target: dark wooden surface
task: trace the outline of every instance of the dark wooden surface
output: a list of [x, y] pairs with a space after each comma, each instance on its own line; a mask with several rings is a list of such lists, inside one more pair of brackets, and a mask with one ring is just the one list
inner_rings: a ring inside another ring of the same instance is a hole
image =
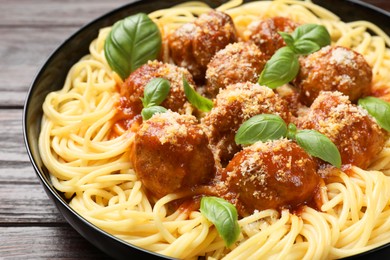
[[[130, 1], [122, 0], [91, 0], [87, 1], [73, 0], [54, 1], [50, 0], [0, 0], [0, 259], [107, 259], [105, 255], [95, 248], [68, 225], [46, 195], [37, 178], [30, 163], [24, 146], [22, 130], [22, 114], [25, 97], [34, 76], [52, 51], [64, 40], [84, 24], [115, 8], [125, 4]], [[385, 10], [390, 11], [390, 0], [365, 0]]]

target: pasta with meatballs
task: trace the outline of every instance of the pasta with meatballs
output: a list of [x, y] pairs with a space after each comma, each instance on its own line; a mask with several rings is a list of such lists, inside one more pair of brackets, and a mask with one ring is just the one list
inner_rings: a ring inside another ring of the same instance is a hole
[[[113, 27], [102, 28], [98, 36], [90, 45], [90, 52], [71, 68], [62, 89], [48, 94], [44, 103], [39, 145], [40, 154], [54, 186], [68, 200], [71, 207], [91, 223], [126, 242], [166, 256], [187, 259], [207, 258], [212, 259], [250, 259], [275, 258], [308, 259], [341, 258], [361, 253], [390, 242], [390, 147], [389, 132], [357, 102], [362, 98], [371, 95], [390, 102], [390, 38], [373, 24], [363, 21], [346, 23], [327, 10], [308, 1], [283, 0], [243, 2], [239, 0], [232, 0], [214, 9], [201, 2], [190, 2], [147, 14], [157, 26], [162, 38], [160, 54], [133, 71], [124, 80], [112, 69], [104, 54], [104, 44]], [[245, 121], [258, 114], [273, 114], [303, 130], [315, 130], [329, 138], [339, 150], [343, 166], [338, 168], [308, 153], [296, 141], [284, 138], [245, 145], [235, 143], [235, 134]], [[291, 33], [303, 24], [323, 25], [330, 34], [331, 45], [299, 58], [300, 70], [294, 80], [275, 90], [258, 84], [258, 79], [271, 57], [287, 44], [278, 32]], [[240, 230], [236, 241], [227, 247], [217, 228], [200, 211], [200, 201], [205, 196], [221, 197], [237, 209]], [[146, 106], [145, 90], [148, 83], [157, 77], [170, 82], [164, 100], [153, 100]], [[187, 82], [195, 95], [210, 98], [213, 106], [209, 112], [192, 105], [188, 96]], [[149, 106], [160, 110], [147, 119], [142, 116], [142, 111]]]

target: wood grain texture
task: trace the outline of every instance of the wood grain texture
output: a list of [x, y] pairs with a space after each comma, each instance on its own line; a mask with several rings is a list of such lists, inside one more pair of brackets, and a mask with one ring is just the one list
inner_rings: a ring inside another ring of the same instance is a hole
[[0, 259], [5, 260], [46, 259], [81, 259], [85, 260], [100, 259], [110, 259], [105, 254], [97, 250], [87, 241], [80, 236], [74, 229], [67, 225], [49, 226], [22, 226], [5, 227], [0, 227], [0, 255]]
[[51, 53], [65, 40], [84, 25], [110, 11], [132, 1], [126, 0], [112, 0], [108, 1], [98, 0], [89, 1], [69, 0], [60, 1], [40, 0], [20, 0], [16, 1], [12, 0], [2, 0], [0, 11], [0, 33], [1, 37], [0, 46], [0, 55], [1, 59], [0, 66], [1, 75], [5, 75], [0, 82], [0, 107], [21, 107], [24, 103], [26, 93], [34, 77]]
[[[1, 0], [0, 7], [0, 133], [0, 259], [107, 259], [107, 257], [83, 238], [72, 228], [66, 222], [45, 193], [31, 165], [24, 146], [22, 130], [22, 109], [28, 89], [34, 76], [50, 54], [65, 40], [82, 26], [90, 21], [111, 10], [129, 2], [129, 0], [91, 0], [87, 1], [73, 0]], [[390, 0], [368, 0], [366, 1], [386, 10], [390, 12]]]
[[19, 162], [22, 161], [27, 162], [28, 158], [25, 147], [23, 142], [22, 121], [22, 110], [18, 109], [0, 109], [0, 144], [1, 142], [0, 151], [0, 160], [6, 162], [15, 161]]
[[22, 109], [0, 109], [0, 170], [0, 223], [18, 224], [27, 223], [63, 223], [65, 222], [45, 193], [33, 169], [26, 153], [26, 149], [23, 142], [22, 123]]
[[57, 0], [53, 1], [47, 0], [16, 0], [1, 0], [0, 16], [1, 18], [0, 26], [13, 27], [17, 26], [40, 27], [53, 27], [76, 26], [80, 26], [116, 8], [133, 1], [125, 0], [111, 0], [107, 1], [101, 0], [84, 1], [76, 0]]
[[19, 107], [23, 105], [27, 91], [34, 77], [49, 56], [59, 45], [76, 31], [80, 27], [54, 27], [46, 28], [36, 27], [26, 28], [28, 27], [4, 28], [0, 27], [1, 42], [0, 47], [0, 55], [1, 59], [0, 66], [1, 75], [5, 75], [0, 82], [0, 102], [1, 106], [14, 107]]
[[46, 224], [50, 223], [54, 224], [65, 223], [65, 221], [53, 204], [49, 199], [40, 184], [32, 184], [20, 182], [15, 186], [15, 182], [7, 182], [9, 183], [0, 182], [0, 196], [2, 197], [0, 207], [0, 223], [12, 225], [21, 225], [21, 224], [34, 226], [40, 224]]

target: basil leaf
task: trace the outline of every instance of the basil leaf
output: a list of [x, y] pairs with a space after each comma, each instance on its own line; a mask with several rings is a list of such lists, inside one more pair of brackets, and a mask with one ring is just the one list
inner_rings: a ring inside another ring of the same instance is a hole
[[159, 113], [164, 113], [168, 110], [166, 108], [159, 106], [149, 106], [151, 107], [146, 107], [142, 109], [141, 113], [143, 120], [147, 120], [151, 118], [154, 114]]
[[330, 163], [338, 168], [342, 167], [341, 166], [341, 156], [336, 146], [329, 138], [315, 130], [298, 130], [295, 136], [295, 139], [299, 146], [303, 148], [307, 153], [315, 157], [317, 157], [325, 161]]
[[114, 24], [111, 31], [106, 39], [104, 47], [105, 56], [110, 67], [123, 79], [127, 78], [133, 71], [150, 60], [156, 59], [161, 47], [162, 41], [160, 32], [158, 27], [145, 13], [138, 13], [119, 21]]
[[229, 247], [236, 241], [239, 236], [240, 232], [240, 228], [238, 224], [238, 220], [237, 211], [235, 207], [230, 203], [221, 198], [213, 197], [203, 197], [201, 200], [200, 210], [203, 216], [213, 223], [216, 228], [218, 232], [225, 242], [226, 246]]
[[283, 119], [280, 116], [271, 114], [261, 114], [253, 117], [243, 123], [239, 128], [235, 136], [235, 140], [236, 144], [241, 144], [245, 145], [248, 144], [252, 144], [258, 141], [263, 141], [278, 139], [287, 135], [287, 126]]
[[285, 42], [287, 46], [293, 49], [294, 47], [294, 40], [292, 36], [288, 33], [280, 31], [281, 32], [278, 32], [281, 36]]
[[276, 51], [275, 53], [267, 63], [259, 78], [258, 82], [260, 85], [264, 85], [274, 89], [291, 81], [298, 74], [299, 66], [298, 55], [304, 55], [309, 54], [318, 50], [322, 47], [330, 44], [331, 41], [329, 33], [325, 27], [321, 25], [311, 24], [304, 24], [304, 25], [297, 27], [291, 35], [285, 32], [279, 32], [286, 43], [286, 46]]
[[320, 47], [320, 48], [325, 46], [330, 45], [331, 41], [330, 35], [325, 26], [314, 24], [305, 24], [300, 26], [295, 29], [291, 36], [293, 37], [295, 44], [296, 49], [299, 42], [310, 42], [314, 43]]
[[294, 43], [294, 49], [297, 54], [299, 54], [306, 55], [317, 51], [321, 48], [317, 43], [307, 40], [300, 40]]
[[143, 105], [144, 108], [148, 107], [160, 105], [162, 103], [169, 93], [170, 89], [170, 83], [168, 80], [161, 78], [153, 78], [153, 79], [149, 81], [144, 90], [144, 96], [145, 97], [141, 98]]
[[283, 47], [276, 51], [274, 55], [267, 62], [263, 71], [262, 72], [258, 81], [259, 84], [274, 89], [287, 83], [291, 81], [298, 74], [299, 68], [299, 64], [298, 57], [291, 48], [287, 47]]
[[209, 99], [202, 96], [193, 89], [183, 75], [183, 81], [184, 91], [187, 98], [190, 103], [195, 107], [200, 110], [204, 112], [209, 112], [213, 107], [213, 101]]
[[369, 97], [362, 98], [358, 100], [358, 104], [368, 111], [369, 114], [376, 119], [376, 122], [384, 129], [390, 132], [390, 103], [387, 102], [381, 99], [369, 96]]

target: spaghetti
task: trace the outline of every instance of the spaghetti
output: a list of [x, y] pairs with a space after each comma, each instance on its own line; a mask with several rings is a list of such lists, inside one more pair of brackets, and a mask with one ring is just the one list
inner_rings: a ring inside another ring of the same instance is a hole
[[[90, 52], [72, 67], [61, 90], [49, 94], [43, 105], [44, 115], [42, 121], [39, 145], [41, 157], [50, 174], [50, 178], [56, 189], [64, 193], [65, 198], [70, 199], [70, 206], [90, 222], [109, 233], [131, 244], [168, 256], [180, 258], [195, 258], [202, 256], [218, 259], [278, 258], [307, 259], [340, 258], [360, 253], [390, 242], [390, 139], [386, 142], [385, 147], [367, 171], [354, 166], [345, 172], [337, 171], [327, 178], [321, 192], [323, 203], [320, 212], [306, 205], [299, 216], [284, 210], [280, 212], [273, 210], [257, 211], [253, 214], [238, 221], [242, 231], [238, 240], [231, 248], [227, 248], [213, 225], [196, 210], [190, 212], [178, 210], [172, 213], [168, 211], [167, 204], [188, 195], [183, 193], [169, 194], [156, 201], [151, 201], [142, 188], [142, 183], [138, 180], [129, 160], [129, 148], [134, 138], [133, 134], [125, 131], [115, 138], [110, 138], [110, 132], [114, 125], [115, 105], [119, 98], [116, 87], [121, 81], [111, 70], [104, 57], [104, 42], [111, 28], [103, 28], [96, 39], [90, 45]], [[390, 38], [374, 25], [365, 21], [345, 23], [332, 13], [308, 1], [281, 0], [253, 2], [241, 5], [241, 0], [233, 0], [217, 8], [231, 16], [241, 38], [245, 39], [245, 29], [252, 21], [268, 17], [285, 16], [297, 22], [321, 24], [327, 28], [332, 38], [332, 44], [351, 48], [362, 54], [373, 69], [373, 92], [390, 102], [390, 92], [387, 87], [390, 83]], [[209, 11], [210, 7], [200, 2], [188, 2], [169, 9], [155, 11], [149, 15], [159, 27], [163, 36], [183, 23], [193, 21], [197, 15]]]

